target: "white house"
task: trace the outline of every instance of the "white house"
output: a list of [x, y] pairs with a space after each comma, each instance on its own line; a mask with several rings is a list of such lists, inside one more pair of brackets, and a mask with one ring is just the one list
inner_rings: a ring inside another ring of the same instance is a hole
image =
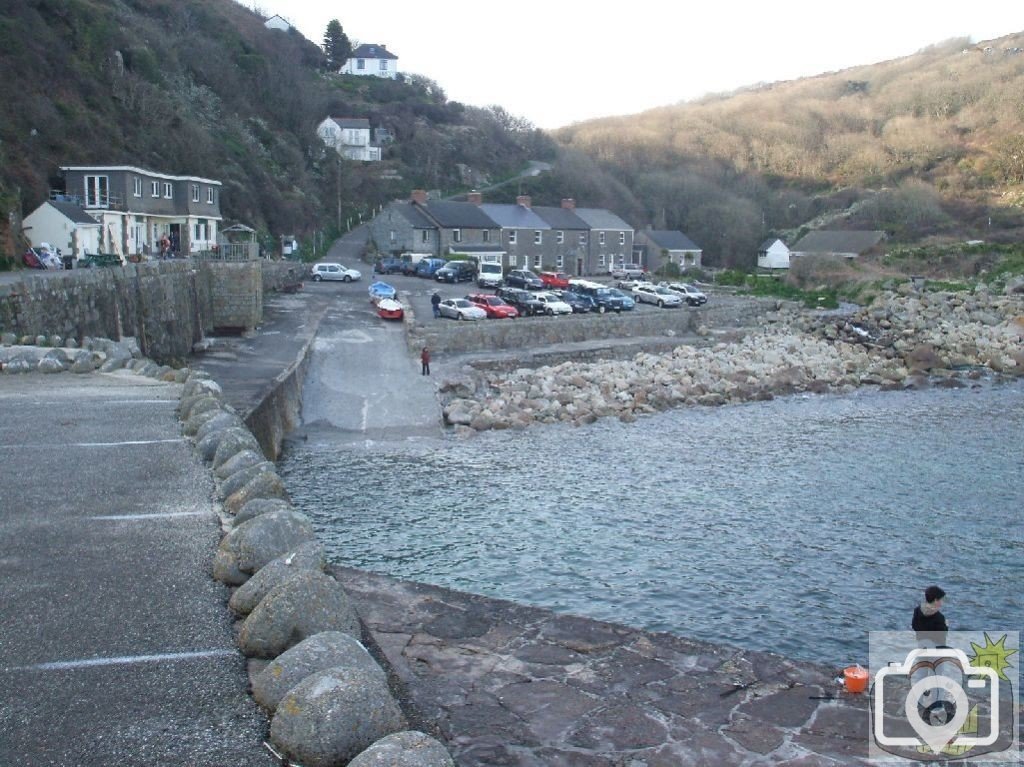
[[287, 32], [292, 29], [292, 25], [285, 19], [279, 15], [274, 15], [266, 20], [264, 23], [265, 27], [269, 29], [275, 29]]
[[398, 57], [388, 51], [383, 44], [362, 44], [354, 49], [350, 57], [339, 70], [340, 74], [345, 74], [363, 76], [373, 76], [394, 79], [398, 76]]
[[354, 118], [328, 117], [317, 126], [317, 133], [326, 145], [330, 146], [347, 159], [362, 161], [379, 161], [381, 157], [380, 147], [374, 146], [371, 140], [371, 132], [369, 120], [365, 118]]
[[760, 247], [758, 251], [757, 262], [759, 268], [770, 269], [788, 269], [790, 265], [790, 249], [781, 239], [775, 238], [768, 238]]
[[78, 259], [87, 253], [94, 254], [99, 253], [101, 228], [100, 223], [77, 204], [52, 199], [43, 203], [23, 220], [24, 234], [34, 247], [46, 243]]

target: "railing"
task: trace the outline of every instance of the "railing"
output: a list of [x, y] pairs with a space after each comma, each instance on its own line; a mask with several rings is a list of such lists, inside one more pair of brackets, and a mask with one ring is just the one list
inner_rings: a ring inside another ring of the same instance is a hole
[[233, 243], [226, 243], [222, 242], [213, 250], [205, 250], [194, 252], [192, 256], [199, 259], [223, 261], [253, 261], [259, 259], [259, 244], [255, 242]]
[[50, 190], [49, 197], [50, 201], [72, 203], [84, 209], [96, 209], [117, 210], [124, 209], [124, 200], [121, 196], [108, 194], [100, 195], [92, 195], [87, 199], [80, 195], [66, 193], [59, 190]]

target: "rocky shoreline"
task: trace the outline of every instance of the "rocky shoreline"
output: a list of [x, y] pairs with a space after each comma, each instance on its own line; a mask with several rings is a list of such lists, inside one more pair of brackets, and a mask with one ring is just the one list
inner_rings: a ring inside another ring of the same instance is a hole
[[[865, 385], [889, 389], [913, 389], [932, 385], [958, 387], [989, 374], [1008, 377], [1024, 376], [1024, 294], [1017, 285], [1000, 296], [980, 287], [973, 292], [920, 292], [909, 284], [878, 296], [870, 305], [842, 313], [812, 312], [781, 303], [765, 317], [765, 325], [735, 342], [681, 345], [666, 353], [641, 353], [628, 360], [572, 361], [530, 369], [523, 367], [504, 374], [471, 370], [442, 383], [440, 389], [445, 419], [461, 436], [492, 429], [525, 428], [533, 424], [563, 422], [581, 426], [609, 416], [628, 422], [646, 414], [682, 406], [717, 406], [797, 393], [848, 392]], [[702, 326], [697, 335], [708, 342], [711, 333]]]

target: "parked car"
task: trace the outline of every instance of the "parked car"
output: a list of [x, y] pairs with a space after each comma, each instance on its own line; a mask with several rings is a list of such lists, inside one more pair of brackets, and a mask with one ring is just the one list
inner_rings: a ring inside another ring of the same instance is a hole
[[591, 297], [571, 290], [565, 290], [561, 292], [561, 297], [563, 301], [570, 305], [574, 313], [584, 313], [596, 311], [596, 304]]
[[707, 302], [708, 298], [706, 294], [694, 286], [688, 283], [663, 283], [661, 285], [678, 294], [691, 306], [697, 306], [702, 305]]
[[582, 280], [572, 280], [570, 285], [574, 291], [588, 296], [594, 300], [597, 313], [604, 313], [608, 311], [620, 312], [625, 308], [623, 296], [612, 293], [612, 289], [601, 284]]
[[477, 283], [480, 288], [489, 287], [497, 288], [502, 285], [504, 280], [503, 266], [499, 263], [481, 262], [478, 267], [477, 276]]
[[415, 276], [420, 277], [430, 278], [435, 276], [435, 273], [445, 265], [444, 259], [436, 258], [423, 258], [418, 263], [415, 270]]
[[611, 268], [611, 277], [615, 279], [638, 279], [645, 275], [645, 270], [640, 264], [622, 264]]
[[505, 286], [497, 291], [498, 296], [502, 298], [517, 308], [521, 316], [530, 316], [544, 311], [544, 304], [536, 299], [535, 294], [525, 289]]
[[682, 305], [683, 299], [680, 295], [663, 286], [647, 283], [643, 283], [634, 288], [633, 293], [634, 299], [639, 302], [653, 304], [659, 307], [677, 307]]
[[635, 308], [636, 303], [632, 296], [617, 288], [608, 288], [613, 297], [619, 297], [622, 301], [622, 310], [630, 311]]
[[535, 299], [539, 301], [543, 304], [542, 312], [549, 316], [563, 315], [572, 314], [572, 307], [561, 299], [561, 297], [551, 292], [545, 292], [547, 291], [534, 294]]
[[620, 290], [630, 293], [640, 284], [649, 282], [645, 279], [624, 279], [617, 281], [615, 287]]
[[454, 260], [446, 263], [434, 273], [434, 280], [452, 283], [456, 283], [466, 281], [472, 281], [476, 275], [476, 268], [475, 264], [469, 261], [462, 261]]
[[319, 263], [312, 266], [310, 272], [312, 280], [316, 282], [324, 280], [329, 280], [347, 282], [355, 281], [361, 279], [361, 274], [358, 270], [350, 269], [339, 263]]
[[385, 257], [376, 261], [374, 265], [374, 273], [383, 274], [404, 273], [407, 265], [410, 264], [410, 260], [399, 257]]
[[563, 272], [557, 272], [545, 271], [540, 273], [539, 278], [546, 288], [565, 289], [569, 287], [569, 276]]
[[518, 309], [496, 295], [490, 294], [472, 294], [465, 296], [467, 300], [484, 309], [488, 318], [509, 318], [513, 319], [518, 317], [519, 313]]
[[447, 317], [458, 320], [481, 320], [486, 318], [486, 313], [484, 309], [463, 298], [443, 299], [439, 306], [440, 313], [442, 317]]
[[518, 269], [509, 271], [505, 278], [505, 284], [511, 287], [526, 289], [540, 290], [544, 288], [544, 284], [536, 274], [527, 269]]

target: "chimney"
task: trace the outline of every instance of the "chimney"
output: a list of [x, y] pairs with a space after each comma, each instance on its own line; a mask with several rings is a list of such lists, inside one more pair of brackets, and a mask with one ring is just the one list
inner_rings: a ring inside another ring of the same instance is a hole
[[526, 208], [530, 208], [532, 201], [530, 195], [519, 195], [516, 199], [516, 204]]
[[481, 205], [483, 200], [481, 192], [476, 191], [472, 191], [467, 194], [467, 202], [476, 205]]
[[424, 205], [427, 203], [427, 191], [420, 189], [416, 189], [411, 192], [410, 200], [414, 203]]
[[575, 200], [572, 198], [563, 198], [561, 201], [561, 208], [568, 210], [575, 210], [576, 204]]

